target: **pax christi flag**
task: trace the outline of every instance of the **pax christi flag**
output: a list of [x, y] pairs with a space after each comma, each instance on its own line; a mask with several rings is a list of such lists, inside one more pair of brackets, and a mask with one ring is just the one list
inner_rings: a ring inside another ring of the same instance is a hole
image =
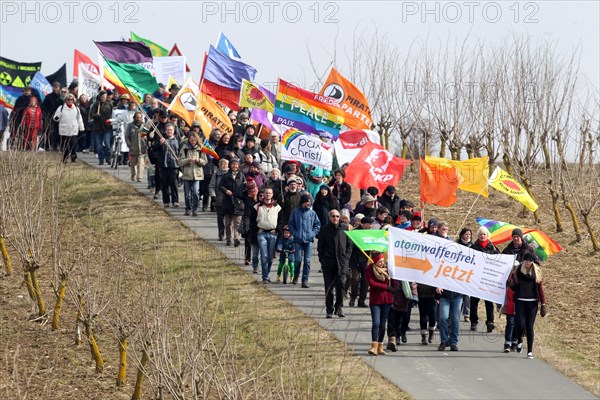
[[400, 180], [407, 165], [411, 164], [411, 161], [402, 159], [394, 156], [380, 145], [368, 141], [354, 160], [346, 169], [347, 182], [363, 189], [374, 186], [379, 188], [380, 193], [384, 192], [386, 187], [390, 185], [395, 186]]

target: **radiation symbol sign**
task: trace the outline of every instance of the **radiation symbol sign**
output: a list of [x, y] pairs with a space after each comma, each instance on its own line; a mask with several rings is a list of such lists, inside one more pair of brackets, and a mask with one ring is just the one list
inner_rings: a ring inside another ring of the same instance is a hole
[[197, 100], [193, 93], [188, 92], [184, 93], [180, 96], [180, 101], [187, 111], [195, 111], [197, 107]]
[[1, 84], [5, 86], [10, 86], [12, 82], [12, 78], [10, 74], [9, 74], [5, 71], [4, 71], [0, 73], [0, 84]]

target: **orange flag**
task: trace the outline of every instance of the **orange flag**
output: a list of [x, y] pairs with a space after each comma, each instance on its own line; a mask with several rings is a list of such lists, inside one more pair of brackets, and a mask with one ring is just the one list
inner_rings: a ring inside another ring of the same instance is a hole
[[344, 124], [351, 129], [365, 129], [370, 130], [372, 127], [372, 119], [369, 104], [365, 96], [355, 85], [340, 74], [333, 66], [326, 81], [320, 92], [321, 95], [332, 98], [338, 102], [339, 106], [344, 113]]
[[229, 118], [225, 111], [212, 97], [205, 93], [201, 92], [198, 95], [198, 101], [195, 113], [195, 120], [198, 120], [202, 126], [202, 130], [206, 137], [208, 137], [212, 128], [219, 128], [224, 133], [228, 133], [233, 136], [233, 127]]
[[188, 79], [175, 97], [168, 106], [168, 110], [182, 118], [190, 126], [193, 124], [198, 101], [197, 101], [199, 89], [197, 84], [190, 79]]
[[421, 202], [448, 207], [454, 204], [457, 200], [456, 191], [460, 185], [464, 180], [455, 166], [447, 164], [437, 164], [429, 163], [420, 158], [420, 190]]

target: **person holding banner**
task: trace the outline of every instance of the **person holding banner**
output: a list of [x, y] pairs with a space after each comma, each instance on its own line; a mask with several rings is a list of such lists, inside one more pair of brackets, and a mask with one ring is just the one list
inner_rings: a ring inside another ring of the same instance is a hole
[[[485, 227], [481, 226], [477, 232], [477, 239], [471, 247], [474, 250], [489, 254], [499, 254], [499, 251], [489, 239], [489, 230]], [[470, 301], [470, 309], [471, 331], [476, 331], [478, 323], [478, 307], [480, 299], [476, 297], [471, 296]], [[494, 305], [491, 301], [485, 300], [487, 333], [491, 333], [495, 327], [494, 322]]]
[[[436, 297], [439, 301], [439, 317], [438, 324], [441, 342], [438, 348], [439, 351], [444, 351], [449, 344], [451, 351], [458, 351], [459, 328], [460, 316], [463, 298], [463, 294], [457, 293], [446, 289], [436, 288]], [[448, 325], [448, 318], [450, 318], [450, 331]]]
[[371, 334], [372, 341], [371, 348], [368, 353], [372, 355], [386, 355], [383, 344], [388, 314], [393, 302], [393, 296], [391, 291], [390, 280], [388, 273], [386, 260], [383, 253], [373, 252], [371, 257], [372, 263], [368, 265], [365, 273], [369, 288], [369, 294], [370, 298], [369, 303], [372, 321]]

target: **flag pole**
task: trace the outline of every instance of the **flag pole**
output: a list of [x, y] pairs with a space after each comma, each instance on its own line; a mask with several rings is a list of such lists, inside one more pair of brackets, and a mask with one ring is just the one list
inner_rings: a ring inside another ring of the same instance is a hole
[[[154, 133], [158, 134], [159, 138], [164, 139], [164, 136], [160, 132], [154, 122], [147, 114], [143, 108], [140, 103], [131, 91], [122, 81], [109, 64], [101, 51], [99, 51], [103, 58], [105, 62], [104, 67], [108, 67], [119, 81], [124, 89], [125, 88], [133, 100], [138, 104], [138, 108], [146, 117], [150, 123], [153, 131], [148, 133]], [[164, 141], [168, 149], [177, 161], [178, 156], [168, 142]]]
[[462, 229], [470, 214], [474, 206], [477, 201], [481, 196], [486, 189], [487, 189], [488, 186], [487, 183], [479, 193], [474, 201], [470, 207], [464, 219], [460, 225], [459, 224], [459, 228], [457, 231], [457, 236], [460, 232], [460, 229]]

